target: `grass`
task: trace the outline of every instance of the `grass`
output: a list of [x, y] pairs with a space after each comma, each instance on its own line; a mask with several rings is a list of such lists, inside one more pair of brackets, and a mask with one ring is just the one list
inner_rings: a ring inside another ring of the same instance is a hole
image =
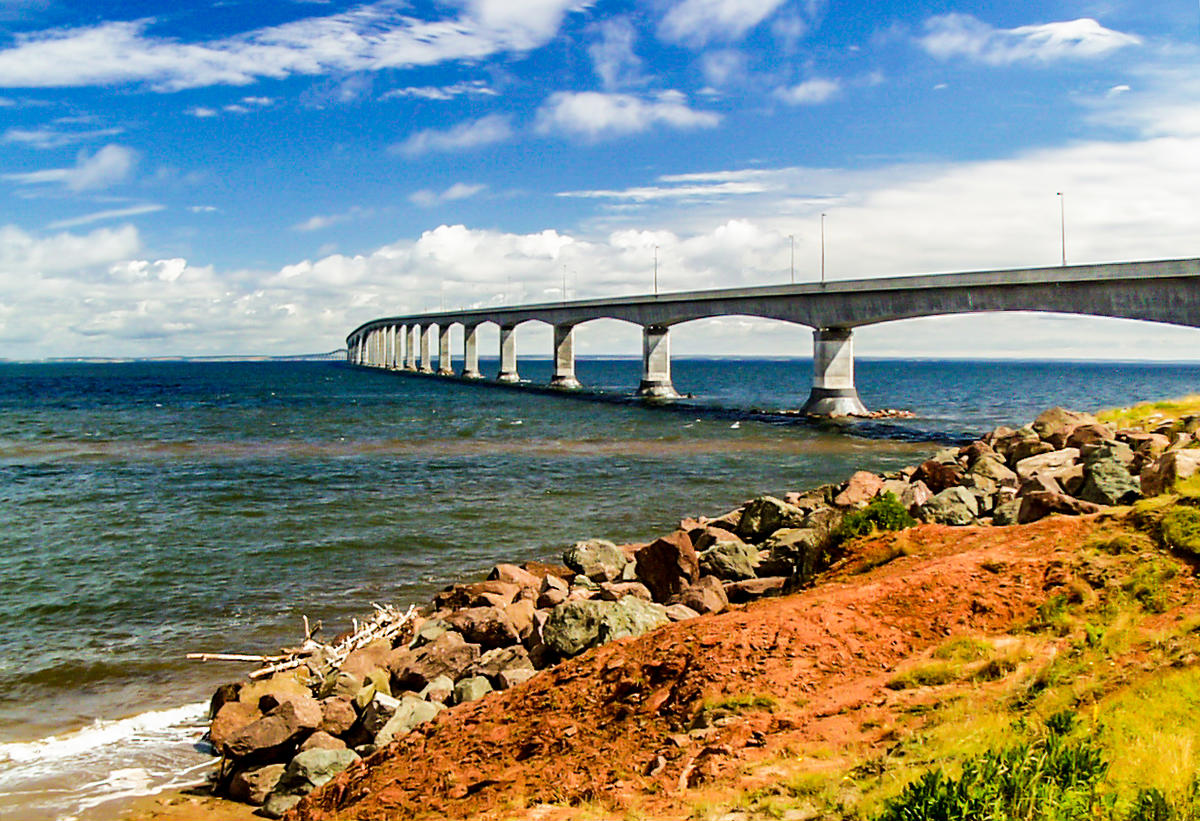
[[1106, 410], [1096, 415], [1099, 420], [1119, 428], [1146, 427], [1154, 428], [1167, 422], [1176, 422], [1185, 416], [1200, 413], [1200, 395], [1190, 395], [1182, 398], [1153, 402], [1141, 403], [1133, 406]]
[[880, 531], [896, 531], [915, 526], [917, 522], [904, 507], [894, 493], [888, 492], [872, 499], [864, 509], [848, 513], [831, 535], [833, 545], [837, 546], [848, 540]]

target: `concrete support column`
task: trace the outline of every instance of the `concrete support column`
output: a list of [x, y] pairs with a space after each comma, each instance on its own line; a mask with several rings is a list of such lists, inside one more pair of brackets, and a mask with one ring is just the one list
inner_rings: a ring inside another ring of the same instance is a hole
[[385, 367], [390, 370], [395, 368], [395, 350], [396, 328], [394, 325], [389, 325], [385, 330], [385, 343], [386, 347], [385, 360]]
[[401, 364], [401, 355], [403, 328], [402, 326], [397, 325], [392, 327], [391, 340], [391, 352], [389, 358], [389, 369], [398, 370]]
[[373, 330], [369, 332], [368, 341], [368, 349], [367, 362], [368, 366], [373, 367], [376, 365], [377, 335], [377, 331]]
[[361, 365], [361, 336], [356, 336], [348, 347], [348, 357], [350, 362], [355, 365]]
[[500, 366], [497, 380], [501, 382], [518, 382], [515, 330], [515, 326], [500, 326]]
[[554, 349], [554, 373], [550, 383], [551, 387], [568, 390], [576, 390], [582, 387], [575, 374], [574, 339], [574, 326], [568, 325], [555, 325], [553, 329]]
[[478, 326], [464, 326], [464, 363], [462, 377], [469, 379], [480, 379], [484, 377], [479, 369], [478, 346]]
[[643, 370], [642, 379], [638, 389], [638, 396], [657, 398], [678, 398], [679, 394], [675, 390], [672, 383], [670, 368], [669, 327], [650, 325], [643, 328]]
[[804, 413], [823, 416], [865, 415], [869, 412], [859, 398], [854, 381], [852, 329], [827, 328], [814, 330], [813, 383], [810, 395], [802, 409]]
[[440, 328], [439, 339], [439, 361], [437, 373], [441, 375], [452, 376], [456, 373], [453, 368], [451, 354], [451, 329], [449, 325]]
[[422, 329], [420, 337], [420, 354], [419, 371], [422, 373], [433, 373], [431, 354], [432, 343], [433, 341], [434, 326], [431, 323]]
[[406, 328], [405, 349], [405, 357], [404, 370], [412, 372], [417, 370], [417, 364], [416, 360], [417, 354], [419, 329], [419, 325], [413, 325]]

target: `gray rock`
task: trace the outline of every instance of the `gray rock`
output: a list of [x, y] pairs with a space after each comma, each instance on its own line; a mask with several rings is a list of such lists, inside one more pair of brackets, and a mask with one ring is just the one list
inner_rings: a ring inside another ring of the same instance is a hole
[[430, 643], [452, 628], [445, 620], [438, 618], [432, 618], [425, 621], [418, 629], [415, 633], [409, 647], [416, 648]]
[[618, 638], [638, 635], [668, 622], [665, 607], [630, 596], [615, 602], [588, 600], [565, 602], [552, 610], [543, 631], [543, 639], [550, 649], [564, 657], [574, 656], [590, 648]]
[[433, 719], [443, 708], [441, 704], [405, 695], [393, 716], [381, 730], [375, 736], [374, 743], [381, 747], [400, 737], [404, 736], [417, 726]]
[[504, 670], [499, 674], [497, 684], [497, 689], [502, 690], [508, 689], [523, 683], [531, 679], [537, 675], [538, 671], [531, 667], [529, 668], [513, 668]]
[[1129, 504], [1141, 497], [1140, 481], [1130, 474], [1126, 466], [1115, 458], [1090, 460], [1085, 466], [1083, 485], [1075, 495], [1080, 499], [1102, 505]]
[[238, 770], [229, 783], [229, 796], [238, 801], [260, 807], [265, 801], [280, 779], [286, 767], [286, 764], [278, 763]]
[[380, 693], [375, 693], [371, 701], [364, 707], [361, 717], [361, 724], [366, 733], [372, 737], [378, 733], [391, 719], [400, 705], [400, 700]]
[[777, 530], [789, 527], [804, 527], [805, 513], [802, 509], [771, 496], [763, 496], [750, 501], [743, 510], [736, 532], [745, 541], [758, 542]]
[[973, 522], [979, 511], [977, 498], [968, 489], [954, 485], [934, 495], [920, 510], [925, 521], [951, 525], [967, 525]]
[[685, 605], [677, 603], [667, 606], [665, 611], [668, 618], [673, 622], [685, 621], [693, 618], [697, 618], [700, 614]]
[[502, 607], [491, 606], [489, 607], [472, 607], [456, 611], [447, 617], [447, 621], [464, 636], [467, 642], [478, 644], [484, 648], [503, 647], [518, 644], [521, 639], [519, 632], [513, 624]]
[[275, 787], [267, 798], [262, 811], [269, 817], [278, 818], [297, 804], [302, 797], [328, 782], [359, 759], [355, 752], [347, 749], [337, 750], [315, 749], [299, 753], [288, 764]]
[[423, 699], [429, 701], [433, 701], [444, 704], [449, 700], [453, 692], [454, 682], [450, 677], [443, 675], [436, 678], [428, 684], [420, 691], [419, 696]]
[[993, 456], [985, 455], [975, 461], [968, 471], [968, 475], [977, 481], [981, 478], [989, 480], [996, 486], [990, 489], [992, 493], [998, 486], [1018, 487], [1019, 481], [1017, 473], [1007, 467], [999, 456]]
[[453, 630], [444, 633], [428, 644], [416, 650], [414, 654], [393, 677], [397, 690], [409, 690], [418, 692], [439, 676], [445, 675], [453, 679], [458, 677], [465, 668], [480, 655], [479, 645], [467, 643], [461, 635]]
[[500, 674], [506, 670], [520, 668], [533, 669], [527, 650], [522, 646], [518, 645], [510, 647], [493, 649], [482, 655], [464, 671], [464, 676], [484, 676], [495, 686], [498, 682]]
[[1021, 504], [1021, 499], [1014, 498], [997, 505], [993, 512], [993, 524], [999, 526], [1013, 525], [1018, 523], [1018, 517]]
[[1024, 458], [1016, 463], [1015, 470], [1020, 480], [1026, 480], [1038, 472], [1051, 472], [1071, 464], [1081, 455], [1077, 448], [1063, 448], [1058, 450], [1042, 453]]
[[477, 700], [495, 690], [486, 677], [476, 676], [462, 679], [455, 685], [453, 699], [455, 704], [459, 704]]
[[276, 819], [280, 818], [298, 804], [304, 796], [295, 794], [270, 793], [260, 810], [265, 817]]
[[596, 582], [612, 581], [620, 579], [629, 559], [614, 543], [605, 540], [596, 539], [578, 542], [564, 552], [563, 561], [570, 569]]
[[724, 580], [740, 580], [756, 577], [755, 569], [759, 562], [758, 550], [740, 541], [719, 541], [699, 555], [700, 573]]
[[807, 528], [788, 528], [779, 530], [763, 543], [763, 547], [768, 553], [767, 559], [761, 562], [756, 569], [756, 574], [764, 577], [781, 576], [795, 576], [805, 580], [818, 570], [822, 560], [823, 549], [826, 539], [818, 529]]
[[615, 603], [614, 608], [604, 616], [600, 627], [599, 636], [600, 644], [622, 638], [637, 636], [668, 623], [666, 608], [662, 605], [650, 602], [631, 596], [627, 596]]

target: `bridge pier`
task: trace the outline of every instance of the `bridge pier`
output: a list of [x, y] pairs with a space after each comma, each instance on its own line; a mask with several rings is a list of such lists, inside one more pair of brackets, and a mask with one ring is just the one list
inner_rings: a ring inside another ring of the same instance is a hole
[[515, 326], [502, 326], [500, 328], [500, 342], [499, 346], [500, 364], [497, 380], [501, 382], [512, 383], [519, 382], [519, 377], [517, 369]]
[[429, 324], [421, 329], [420, 340], [420, 351], [419, 372], [428, 374], [433, 372], [431, 354], [433, 330], [433, 325]]
[[451, 346], [451, 331], [448, 323], [446, 326], [439, 329], [439, 360], [437, 374], [445, 376], [451, 376], [455, 374], [452, 364], [451, 354], [450, 350]]
[[386, 346], [385, 367], [389, 370], [395, 370], [395, 349], [397, 328], [394, 324], [386, 327]]
[[567, 390], [576, 390], [582, 387], [575, 374], [574, 339], [574, 325], [555, 325], [553, 329], [554, 347], [554, 362], [555, 368], [550, 387]]
[[854, 381], [852, 330], [837, 328], [819, 328], [814, 330], [813, 383], [809, 398], [801, 409], [804, 413], [823, 416], [865, 415], [869, 412], [858, 396]]
[[480, 379], [484, 377], [479, 369], [478, 346], [478, 326], [464, 326], [464, 363], [462, 377], [468, 379]]
[[637, 393], [643, 397], [668, 399], [679, 397], [671, 382], [669, 339], [669, 328], [665, 326], [649, 325], [643, 327], [643, 374]]
[[419, 330], [417, 325], [406, 326], [405, 334], [404, 359], [403, 370], [411, 372], [416, 371], [416, 353], [418, 344], [417, 337]]

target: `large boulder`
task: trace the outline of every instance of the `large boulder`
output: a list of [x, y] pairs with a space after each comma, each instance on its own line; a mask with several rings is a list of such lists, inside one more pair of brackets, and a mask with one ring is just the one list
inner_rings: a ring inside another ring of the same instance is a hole
[[310, 696], [289, 695], [259, 719], [246, 726], [229, 738], [225, 746], [225, 753], [236, 758], [261, 755], [269, 755], [295, 741], [302, 735], [319, 728], [323, 717], [320, 703]]
[[779, 529], [803, 526], [806, 514], [804, 510], [772, 496], [763, 496], [750, 501], [743, 510], [735, 533], [745, 541], [757, 543]]
[[296, 805], [302, 797], [327, 783], [358, 760], [359, 756], [351, 750], [333, 750], [315, 749], [299, 753], [289, 762], [275, 787], [267, 798], [262, 811], [267, 817], [278, 818]]
[[516, 585], [521, 588], [538, 588], [542, 579], [525, 569], [513, 564], [502, 564], [494, 566], [488, 577], [488, 581], [497, 581]]
[[385, 667], [389, 655], [392, 649], [390, 641], [386, 640], [379, 640], [351, 652], [340, 666], [338, 671], [354, 676], [360, 680], [364, 680], [371, 671]]
[[1080, 455], [1078, 448], [1063, 448], [1058, 450], [1039, 454], [1022, 459], [1016, 463], [1015, 470], [1020, 480], [1025, 480], [1037, 473], [1050, 473], [1074, 463]]
[[699, 555], [699, 567], [700, 573], [713, 576], [723, 580], [736, 580], [754, 578], [756, 574], [755, 569], [759, 562], [758, 550], [739, 540], [733, 541], [718, 542]]
[[1099, 423], [1078, 425], [1066, 439], [1066, 446], [1078, 448], [1082, 451], [1086, 447], [1097, 445], [1101, 443], [1115, 440], [1115, 432], [1110, 426]]
[[613, 581], [621, 578], [629, 559], [613, 542], [598, 539], [578, 542], [564, 552], [563, 561], [571, 570], [596, 582]]
[[1114, 458], [1107, 459], [1092, 459], [1084, 466], [1084, 482], [1076, 495], [1080, 499], [1102, 505], [1130, 504], [1141, 496], [1141, 489], [1139, 480], [1131, 475], [1126, 465]]
[[466, 608], [495, 606], [502, 607], [512, 602], [523, 589], [518, 585], [500, 581], [485, 581], [468, 584], [454, 584], [434, 596], [434, 607], [440, 610], [454, 610]]
[[1090, 502], [1079, 500], [1062, 493], [1042, 491], [1028, 494], [1020, 498], [1020, 506], [1018, 512], [1018, 523], [1024, 524], [1039, 520], [1053, 513], [1068, 515], [1083, 515], [1097, 512], [1101, 510], [1100, 506]]
[[495, 689], [487, 678], [482, 676], [474, 676], [462, 679], [454, 686], [453, 703], [460, 704], [477, 700], [491, 692]]
[[442, 634], [433, 641], [417, 649], [400, 670], [392, 676], [397, 689], [418, 692], [439, 676], [445, 675], [456, 680], [463, 670], [480, 655], [480, 645], [466, 642], [462, 635], [453, 630]]
[[383, 746], [390, 743], [395, 739], [407, 734], [415, 727], [432, 719], [444, 708], [442, 704], [410, 696], [406, 696], [401, 699], [400, 703], [392, 717], [379, 731], [375, 736], [374, 743], [378, 746]]
[[628, 596], [613, 604], [614, 608], [603, 617], [599, 633], [599, 642], [604, 643], [618, 639], [637, 636], [668, 623], [669, 619], [666, 615], [666, 609], [663, 605], [645, 601], [636, 597]]
[[1016, 488], [1019, 483], [1018, 474], [1009, 468], [999, 456], [994, 455], [985, 455], [975, 460], [968, 470], [968, 476], [976, 481], [976, 486], [979, 486], [979, 478], [988, 480], [995, 486], [991, 492], [995, 492], [995, 488], [1002, 486]]
[[722, 612], [728, 607], [729, 603], [728, 597], [720, 580], [713, 576], [707, 575], [702, 577], [681, 593], [677, 599], [676, 603], [684, 605], [701, 614]]
[[599, 589], [594, 597], [608, 601], [618, 601], [626, 596], [633, 596], [648, 601], [654, 600], [652, 594], [644, 584], [634, 581], [627, 582], [607, 582], [599, 584]]
[[933, 460], [927, 460], [921, 464], [913, 475], [913, 481], [921, 481], [936, 495], [947, 488], [962, 484], [964, 479], [964, 471], [956, 465], [949, 465]]
[[371, 701], [364, 706], [362, 713], [360, 726], [366, 735], [373, 738], [391, 719], [400, 705], [400, 700], [393, 697], [375, 693]]
[[833, 504], [839, 507], [865, 507], [881, 490], [883, 483], [882, 478], [876, 474], [868, 471], [857, 471], [851, 476], [843, 490], [834, 497]]
[[1040, 414], [1032, 424], [1033, 429], [1041, 439], [1060, 449], [1064, 447], [1068, 438], [1075, 429], [1082, 425], [1095, 425], [1098, 420], [1093, 416], [1086, 413], [1073, 411], [1060, 407], [1054, 407]]
[[464, 676], [484, 676], [495, 686], [498, 682], [500, 676], [505, 670], [519, 668], [533, 669], [533, 665], [527, 652], [523, 646], [518, 645], [513, 647], [497, 648], [486, 652], [466, 669]]
[[1170, 451], [1160, 456], [1141, 470], [1140, 478], [1141, 492], [1146, 496], [1154, 496], [1171, 490], [1176, 482], [1194, 475], [1200, 467], [1200, 449]]
[[699, 577], [699, 561], [690, 539], [685, 531], [677, 531], [658, 539], [636, 552], [636, 577], [650, 590], [656, 601], [664, 602], [674, 597]]
[[233, 776], [229, 784], [229, 797], [246, 804], [261, 806], [278, 783], [286, 768], [284, 763], [275, 763], [240, 769]]
[[715, 526], [709, 522], [704, 527], [693, 531], [689, 531], [689, 535], [692, 539], [694, 548], [698, 551], [706, 550], [720, 544], [744, 544], [743, 540], [730, 530]]
[[754, 579], [726, 583], [724, 587], [729, 601], [733, 603], [742, 603], [765, 597], [781, 595], [787, 587], [790, 578], [784, 577], [763, 577]]
[[520, 632], [514, 627], [503, 607], [472, 607], [453, 612], [446, 617], [446, 621], [462, 634], [467, 642], [477, 644], [486, 649], [509, 646], [521, 642]]
[[979, 514], [978, 499], [971, 491], [963, 487], [953, 486], [936, 493], [920, 510], [925, 521], [958, 526], [971, 524]]
[[597, 600], [583, 600], [567, 602], [556, 607], [551, 612], [543, 631], [543, 640], [550, 649], [564, 657], [574, 656], [590, 648], [618, 638], [636, 636], [668, 622], [665, 607], [633, 597], [625, 597], [617, 603]]
[[819, 570], [824, 556], [824, 547], [826, 540], [819, 531], [813, 527], [780, 529], [764, 542], [763, 547], [767, 554], [767, 558], [761, 561], [757, 569], [757, 574], [765, 577], [774, 576], [793, 576], [805, 581]]
[[319, 730], [335, 736], [340, 736], [349, 731], [357, 719], [357, 714], [350, 701], [342, 698], [332, 697], [321, 700], [322, 720]]
[[237, 701], [228, 701], [219, 708], [210, 725], [209, 732], [210, 741], [214, 748], [223, 754], [228, 754], [228, 747], [229, 741], [249, 725], [263, 717], [255, 704]]

